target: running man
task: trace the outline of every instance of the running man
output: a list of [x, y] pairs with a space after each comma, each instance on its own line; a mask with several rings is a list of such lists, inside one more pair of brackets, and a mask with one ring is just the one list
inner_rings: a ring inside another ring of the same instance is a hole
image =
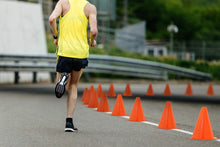
[[[84, 68], [88, 66], [89, 46], [93, 47], [96, 46], [96, 41], [95, 39], [98, 33], [97, 26], [97, 14], [96, 7], [85, 0], [59, 0], [57, 3], [55, 8], [50, 16], [49, 20], [50, 26], [53, 32], [54, 44], [58, 46], [57, 57], [57, 65], [56, 69], [57, 73], [57, 84], [55, 88], [55, 93], [57, 98], [61, 98], [65, 92], [66, 88], [68, 91], [67, 106], [67, 114], [65, 131], [70, 132], [77, 131], [77, 128], [75, 128], [72, 120], [75, 107], [77, 99], [77, 86]], [[90, 26], [90, 34], [89, 45], [88, 44], [87, 36], [87, 32], [88, 22]], [[56, 20], [60, 16], [59, 28], [59, 32], [58, 34]]]

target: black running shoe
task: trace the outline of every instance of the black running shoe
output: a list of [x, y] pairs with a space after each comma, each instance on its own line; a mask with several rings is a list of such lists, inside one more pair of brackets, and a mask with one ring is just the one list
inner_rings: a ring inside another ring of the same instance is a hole
[[78, 129], [74, 127], [72, 120], [72, 118], [67, 118], [66, 121], [65, 132], [73, 132], [78, 131]]
[[59, 81], [56, 85], [55, 90], [55, 94], [57, 98], [61, 98], [65, 92], [65, 86], [68, 80], [69, 76], [67, 73], [62, 73]]

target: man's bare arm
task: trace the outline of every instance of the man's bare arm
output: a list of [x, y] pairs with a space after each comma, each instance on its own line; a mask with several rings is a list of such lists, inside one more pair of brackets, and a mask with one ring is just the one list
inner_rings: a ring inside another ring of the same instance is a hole
[[98, 33], [97, 24], [97, 11], [95, 6], [91, 4], [87, 4], [89, 5], [86, 5], [86, 11], [88, 12], [88, 16], [90, 28], [90, 46], [93, 47], [97, 44], [96, 43], [95, 38], [96, 38]]
[[62, 13], [62, 7], [61, 0], [59, 0], [58, 3], [57, 3], [55, 8], [51, 15], [50, 14], [49, 20], [50, 26], [53, 32], [54, 36], [56, 36], [57, 38], [58, 34], [56, 21], [57, 17], [59, 17]]

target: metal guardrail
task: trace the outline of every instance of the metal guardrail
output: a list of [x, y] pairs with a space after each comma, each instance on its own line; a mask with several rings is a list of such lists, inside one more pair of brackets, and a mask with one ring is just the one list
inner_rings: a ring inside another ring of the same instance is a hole
[[[105, 73], [123, 75], [127, 76], [140, 77], [155, 79], [166, 80], [167, 78], [167, 73], [175, 74], [180, 76], [189, 77], [194, 79], [205, 80], [210, 80], [212, 75], [205, 73], [196, 71], [184, 68], [174, 66], [166, 64], [149, 61], [121, 57], [102, 55], [90, 55], [89, 59], [89, 64], [88, 68], [86, 68], [85, 72], [88, 73], [94, 72], [99, 73]], [[47, 55], [34, 56], [28, 55], [0, 55], [0, 71], [36, 71], [34, 72], [43, 71], [55, 72], [56, 60], [56, 54], [49, 54]]]
[[[41, 71], [55, 72], [56, 62], [56, 56], [53, 54], [49, 54], [47, 55], [34, 56], [30, 55], [0, 55], [0, 71], [12, 71], [17, 72], [17, 74], [14, 74], [18, 76], [18, 71], [30, 71], [35, 73]], [[98, 57], [95, 55], [90, 55], [89, 60], [89, 64], [88, 68], [86, 68], [84, 72], [87, 73], [109, 73], [113, 74], [129, 76], [138, 77], [148, 78], [162, 80], [166, 80], [167, 78], [167, 73], [163, 71], [159, 71], [155, 70], [128, 66], [120, 64], [120, 62], [111, 64], [111, 62], [101, 62], [102, 58], [99, 60], [96, 59]], [[95, 57], [96, 60], [94, 60]], [[17, 78], [16, 76], [15, 79]]]
[[197, 71], [184, 68], [175, 66], [162, 63], [155, 62], [143, 60], [126, 58], [122, 57], [107, 56], [101, 55], [103, 56], [97, 55], [92, 55], [94, 56], [90, 56], [90, 59], [97, 62], [105, 62], [115, 64], [113, 63], [117, 64], [119, 63], [122, 65], [139, 67], [140, 68], [145, 68], [152, 69], [160, 71], [166, 71], [166, 72], [181, 76], [187, 77], [195, 79], [204, 80], [210, 80], [211, 78], [211, 74], [209, 74]]

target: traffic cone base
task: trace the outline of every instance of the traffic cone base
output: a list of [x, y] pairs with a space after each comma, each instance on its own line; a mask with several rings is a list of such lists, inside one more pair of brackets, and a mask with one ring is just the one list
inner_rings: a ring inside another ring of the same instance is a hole
[[132, 96], [132, 93], [130, 88], [130, 84], [127, 84], [124, 92], [123, 96]]
[[132, 111], [130, 116], [129, 121], [145, 121], [144, 113], [143, 110], [141, 102], [140, 97], [137, 97], [134, 104]]
[[118, 94], [114, 107], [112, 113], [113, 116], [126, 116], [126, 114], [123, 101], [122, 96], [121, 94]]
[[169, 84], [166, 84], [166, 86], [163, 94], [169, 96], [171, 95], [171, 93], [170, 89]]
[[152, 89], [152, 84], [149, 84], [149, 85], [146, 95], [149, 96], [153, 96], [154, 94], [153, 87]]
[[160, 124], [159, 122], [158, 128], [163, 129], [177, 129], [176, 125], [175, 120], [172, 109], [171, 102], [167, 101], [164, 108], [163, 113], [161, 117]]
[[194, 130], [193, 135], [191, 139], [204, 140], [213, 140], [218, 139], [214, 137], [211, 125], [208, 114], [208, 111], [206, 107], [202, 107], [200, 113]]

